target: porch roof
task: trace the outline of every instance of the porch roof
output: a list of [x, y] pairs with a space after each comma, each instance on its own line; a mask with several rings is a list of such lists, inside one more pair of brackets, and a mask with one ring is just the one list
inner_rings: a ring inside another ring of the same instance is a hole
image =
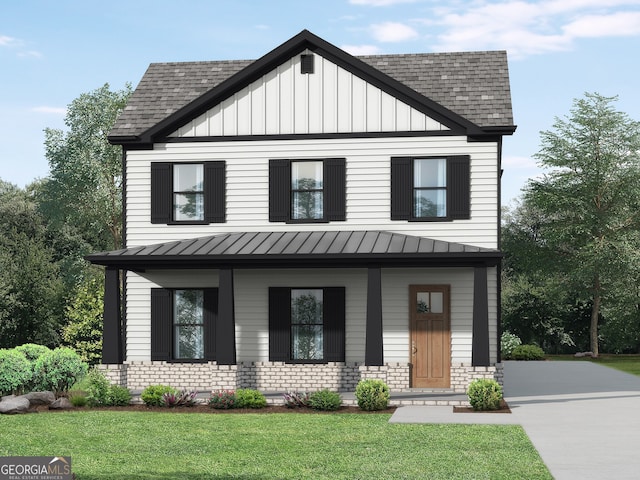
[[229, 233], [91, 254], [84, 258], [95, 264], [130, 270], [140, 270], [164, 268], [245, 268], [356, 267], [378, 266], [395, 267], [496, 265], [502, 256], [501, 251], [456, 243], [383, 231], [299, 231], [295, 232], [253, 232]]

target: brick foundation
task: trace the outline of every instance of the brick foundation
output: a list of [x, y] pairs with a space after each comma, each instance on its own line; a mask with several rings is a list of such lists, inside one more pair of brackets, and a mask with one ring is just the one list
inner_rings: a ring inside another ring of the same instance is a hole
[[[362, 379], [379, 379], [385, 381], [392, 391], [409, 391], [410, 379], [410, 365], [406, 363], [389, 363], [382, 366], [367, 366], [357, 363], [331, 362], [327, 364], [287, 364], [283, 362], [262, 362], [240, 363], [236, 365], [219, 365], [215, 362], [201, 363], [175, 363], [152, 361], [134, 361], [120, 365], [100, 365], [99, 367], [111, 383], [125, 386], [131, 390], [138, 391], [154, 384], [166, 384], [178, 389], [194, 389], [205, 392], [224, 389], [250, 388], [262, 391], [313, 391], [325, 388], [335, 391], [354, 391], [358, 382]], [[446, 390], [464, 394], [470, 382], [477, 378], [487, 378], [496, 379], [502, 385], [503, 373], [502, 364], [486, 367], [473, 367], [467, 364], [454, 364], [451, 368], [451, 388]]]

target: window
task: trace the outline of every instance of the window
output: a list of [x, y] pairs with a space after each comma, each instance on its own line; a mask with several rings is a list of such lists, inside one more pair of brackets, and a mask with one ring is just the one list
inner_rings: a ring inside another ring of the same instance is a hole
[[221, 161], [198, 163], [166, 163], [152, 162], [151, 167], [151, 224], [197, 224], [220, 223], [225, 222], [225, 205], [226, 195], [225, 162]]
[[299, 290], [301, 289], [291, 289], [291, 345], [292, 349], [291, 356], [292, 360], [321, 360], [323, 356], [323, 291], [319, 289]]
[[428, 221], [447, 221], [470, 218], [470, 156], [453, 156], [451, 157], [395, 157], [391, 159], [391, 220]]
[[345, 361], [345, 287], [304, 288], [284, 287], [270, 287], [269, 292], [269, 361], [281, 361], [295, 363], [320, 363]]
[[204, 221], [204, 164], [173, 164], [173, 221]]
[[346, 221], [346, 161], [342, 158], [335, 159], [309, 160], [269, 160], [269, 221], [299, 223], [339, 221]]
[[152, 288], [151, 293], [151, 360], [158, 361], [202, 362], [215, 360], [215, 332], [218, 309], [218, 288], [194, 289], [190, 288], [176, 289]]
[[174, 335], [174, 357], [177, 359], [188, 359], [195, 360], [204, 358], [204, 292], [201, 290], [174, 290], [174, 309], [173, 313]]

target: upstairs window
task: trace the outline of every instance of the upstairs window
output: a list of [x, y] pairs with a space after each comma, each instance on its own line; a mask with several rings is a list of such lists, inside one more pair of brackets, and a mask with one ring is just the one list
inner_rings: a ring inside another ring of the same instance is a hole
[[341, 221], [346, 221], [346, 162], [344, 158], [332, 158], [319, 160], [298, 160], [278, 159], [269, 161], [269, 222], [303, 223]]
[[198, 163], [168, 163], [152, 162], [151, 167], [151, 224], [198, 224], [221, 223], [226, 221], [225, 210], [226, 191], [225, 164], [224, 160]]
[[391, 220], [426, 221], [447, 221], [470, 218], [470, 156], [451, 156], [449, 157], [391, 157]]

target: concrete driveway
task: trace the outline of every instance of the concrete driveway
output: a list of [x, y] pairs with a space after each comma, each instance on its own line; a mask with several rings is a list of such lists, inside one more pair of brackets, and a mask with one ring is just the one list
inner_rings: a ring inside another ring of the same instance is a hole
[[559, 362], [505, 362], [504, 395], [512, 410], [514, 419], [521, 424], [556, 480], [573, 479], [640, 479], [640, 377], [628, 374], [589, 362]]

